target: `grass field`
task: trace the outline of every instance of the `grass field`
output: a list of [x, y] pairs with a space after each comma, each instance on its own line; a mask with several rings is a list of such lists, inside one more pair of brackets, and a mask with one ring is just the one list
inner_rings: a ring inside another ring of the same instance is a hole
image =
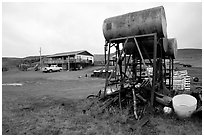
[[[161, 112], [156, 112], [150, 115], [146, 114], [144, 117], [144, 121], [137, 121], [128, 115], [129, 111], [128, 109], [124, 109], [122, 113], [116, 108], [109, 110], [102, 111], [98, 109], [97, 104], [88, 109], [92, 101], [85, 98], [90, 94], [96, 94], [104, 85], [104, 79], [90, 77], [92, 70], [97, 69], [97, 67], [93, 67], [79, 71], [49, 73], [45, 73], [32, 71], [23, 72], [19, 71], [14, 71], [2, 72], [2, 83], [22, 83], [22, 86], [2, 86], [2, 134], [47, 134], [68, 134], [74, 135], [78, 134], [87, 135], [95, 134], [100, 135], [107, 134], [116, 135], [120, 134], [127, 135], [135, 134], [142, 135], [146, 134], [150, 135], [154, 134], [173, 135], [187, 135], [202, 135], [202, 118], [193, 115], [191, 118], [181, 120], [174, 114], [166, 115]], [[190, 68], [189, 72], [191, 76], [197, 76], [201, 80], [203, 80], [201, 76], [202, 72], [201, 68]], [[88, 77], [84, 76], [88, 73]]]

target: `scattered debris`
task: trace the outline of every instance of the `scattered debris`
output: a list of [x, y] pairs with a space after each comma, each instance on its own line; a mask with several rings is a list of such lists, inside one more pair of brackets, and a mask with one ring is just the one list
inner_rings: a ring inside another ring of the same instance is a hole
[[180, 71], [174, 71], [173, 80], [173, 90], [177, 91], [179, 90], [183, 90], [190, 91], [190, 76], [188, 74], [187, 70], [182, 70]]
[[192, 65], [188, 64], [183, 64], [183, 67], [192, 67]]
[[107, 73], [108, 73], [108, 77], [111, 77], [109, 76], [114, 77], [115, 75], [115, 71], [114, 70], [110, 70], [107, 72], [106, 72], [107, 71], [103, 68], [97, 70], [96, 71], [95, 69], [91, 75], [91, 77], [95, 77], [106, 78], [106, 73]]
[[164, 113], [167, 114], [171, 114], [172, 112], [172, 108], [168, 107], [165, 106], [163, 109]]

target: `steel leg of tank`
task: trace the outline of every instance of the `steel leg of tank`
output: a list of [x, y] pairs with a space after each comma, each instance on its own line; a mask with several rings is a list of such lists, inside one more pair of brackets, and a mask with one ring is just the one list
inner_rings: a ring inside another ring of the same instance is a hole
[[108, 85], [108, 73], [110, 60], [110, 49], [111, 45], [110, 47], [111, 43], [109, 43], [108, 48], [108, 56], [107, 63], [105, 69], [106, 67], [106, 79], [105, 84], [104, 95], [105, 97], [107, 87]]
[[104, 54], [105, 60], [104, 59], [105, 63], [106, 65], [106, 57], [107, 45], [107, 41], [104, 46], [104, 52], [105, 56]]
[[172, 57], [172, 67], [171, 74], [172, 72], [171, 76], [172, 80], [171, 79], [172, 83], [171, 86], [171, 90], [173, 90], [173, 76], [174, 64], [174, 59]]
[[158, 35], [154, 34], [154, 48], [153, 55], [154, 53], [153, 58], [153, 80], [152, 85], [151, 100], [151, 106], [155, 105], [154, 104], [154, 94], [155, 90], [156, 78], [156, 65], [157, 51], [157, 36]]
[[[119, 97], [119, 102], [120, 110], [122, 110], [121, 99], [121, 90], [123, 89], [123, 85], [120, 80], [120, 84]], [[116, 48], [118, 55], [119, 61], [120, 59], [120, 58], [121, 54], [120, 56], [121, 52], [120, 54], [119, 43], [118, 45], [117, 43]], [[118, 61], [119, 65], [120, 75], [121, 80], [122, 78], [122, 62], [121, 65]]]
[[164, 75], [165, 85], [166, 83], [166, 64], [165, 55], [164, 57]]
[[140, 81], [141, 79], [142, 67], [142, 60], [140, 58]]
[[169, 90], [171, 90], [171, 67], [172, 63], [171, 65], [171, 59], [169, 57], [169, 71], [168, 69], [169, 75]]
[[[118, 56], [117, 58], [118, 54], [118, 50], [116, 49], [119, 49], [119, 45], [118, 44], [114, 47], [116, 48], [115, 57], [115, 81], [117, 81], [117, 62]], [[117, 85], [116, 83], [116, 87], [117, 89]]]

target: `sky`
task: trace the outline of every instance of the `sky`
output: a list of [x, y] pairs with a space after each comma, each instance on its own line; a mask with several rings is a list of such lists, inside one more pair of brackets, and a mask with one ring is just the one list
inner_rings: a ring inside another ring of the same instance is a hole
[[22, 2], [2, 2], [2, 57], [18, 57], [35, 56], [40, 54], [39, 51], [41, 46], [42, 51], [42, 55], [47, 55], [64, 52], [80, 50], [86, 50], [93, 54], [103, 54], [104, 50], [105, 38], [104, 39], [102, 28], [103, 22], [106, 18], [146, 9], [158, 6], [164, 6], [167, 24], [167, 32], [168, 38], [177, 38], [178, 49], [185, 48], [202, 48], [202, 2], [182, 2], [178, 3], [174, 2], [167, 2], [163, 3], [159, 2], [150, 3], [134, 2], [84, 2], [86, 3], [80, 2], [76, 3], [70, 2], [28, 2], [30, 3]]

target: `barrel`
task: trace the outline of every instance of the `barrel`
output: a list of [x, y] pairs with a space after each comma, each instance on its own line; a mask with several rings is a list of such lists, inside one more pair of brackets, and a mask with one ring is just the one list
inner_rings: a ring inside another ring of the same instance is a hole
[[[163, 59], [164, 55], [169, 57], [175, 59], [177, 55], [177, 42], [176, 38], [172, 38], [168, 39], [167, 38], [163, 38], [158, 41], [159, 42], [157, 48], [158, 48], [157, 53], [157, 57], [161, 57], [161, 54]], [[151, 58], [153, 58], [154, 44], [154, 39], [149, 37], [150, 38], [140, 39], [138, 37], [137, 41], [140, 49], [145, 59], [147, 56], [144, 54], [149, 54], [147, 55]], [[124, 52], [127, 54], [132, 54], [138, 56], [139, 54], [139, 53], [136, 46], [134, 39], [129, 39], [125, 45], [124, 46]]]
[[169, 40], [168, 38], [168, 43], [166, 47], [164, 47], [164, 52], [165, 50], [166, 55], [174, 59], [176, 58], [177, 54], [177, 42], [176, 38], [170, 38]]
[[111, 39], [119, 38], [124, 37], [139, 35], [144, 35], [146, 34], [157, 33], [158, 38], [167, 37], [167, 26], [164, 8], [163, 6], [158, 6], [160, 7], [157, 7], [140, 11], [129, 13], [122, 15], [109, 18], [105, 19], [103, 23], [103, 33], [106, 40], [108, 41]]
[[[144, 38], [136, 38], [137, 42], [141, 52], [143, 55], [143, 57], [147, 59], [148, 58], [153, 58], [154, 46], [154, 38], [152, 37], [148, 37]], [[131, 54], [139, 57], [139, 53], [137, 47], [135, 43], [135, 40], [132, 38], [130, 38], [124, 46], [124, 52], [127, 54]], [[165, 49], [167, 49], [168, 43], [168, 42], [167, 38], [162, 38], [158, 41], [157, 48], [157, 57], [161, 57], [163, 58], [165, 54], [164, 48]]]

